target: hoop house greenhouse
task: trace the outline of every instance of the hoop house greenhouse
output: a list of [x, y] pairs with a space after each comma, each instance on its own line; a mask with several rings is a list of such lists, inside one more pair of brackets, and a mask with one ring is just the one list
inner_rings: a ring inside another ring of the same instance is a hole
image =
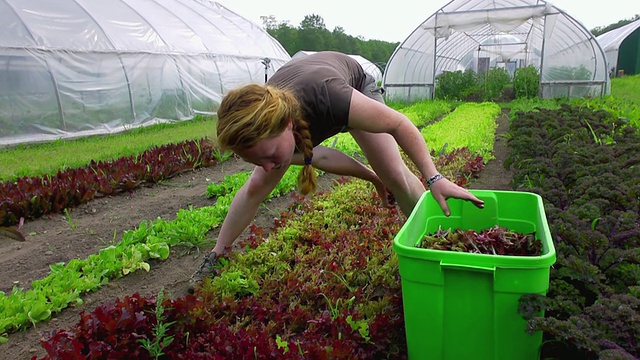
[[453, 0], [428, 18], [403, 41], [391, 56], [383, 78], [383, 85], [387, 91], [388, 98], [409, 101], [434, 97], [436, 77], [443, 72], [471, 69], [477, 72], [496, 67], [502, 67], [512, 74], [520, 67], [535, 66], [540, 74], [540, 95], [546, 98], [558, 97], [601, 96], [609, 92], [609, 81], [604, 52], [592, 34], [578, 21], [563, 11], [544, 1], [528, 0]]
[[604, 50], [608, 59], [610, 75], [614, 76], [618, 75], [631, 75], [640, 73], [640, 19], [619, 28], [607, 32], [597, 37], [598, 42], [600, 43]]
[[161, 121], [191, 119], [196, 113], [214, 113], [222, 96], [229, 89], [248, 82], [261, 82], [291, 58], [285, 49], [259, 26], [214, 2], [205, 0], [121, 0], [103, 1], [81, 0], [0, 0], [0, 146], [116, 132]]

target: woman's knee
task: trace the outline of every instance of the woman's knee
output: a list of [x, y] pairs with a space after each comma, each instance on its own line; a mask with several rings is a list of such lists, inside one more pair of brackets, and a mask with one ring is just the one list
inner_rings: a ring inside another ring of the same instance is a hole
[[402, 166], [398, 166], [391, 169], [385, 169], [382, 173], [377, 174], [385, 184], [388, 187], [392, 189], [406, 189], [410, 188], [417, 179], [413, 173], [403, 164]]

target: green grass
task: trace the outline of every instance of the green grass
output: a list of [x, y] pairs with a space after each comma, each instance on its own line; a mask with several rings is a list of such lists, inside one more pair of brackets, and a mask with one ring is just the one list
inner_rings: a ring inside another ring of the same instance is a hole
[[535, 108], [555, 109], [559, 108], [561, 103], [567, 103], [576, 106], [587, 106], [592, 109], [603, 109], [609, 111], [617, 117], [625, 117], [629, 119], [631, 124], [640, 128], [640, 75], [635, 75], [618, 78], [613, 78], [611, 82], [611, 95], [600, 98], [544, 99], [535, 98], [533, 99], [517, 99], [510, 102], [501, 104], [502, 107], [511, 109], [510, 118], [516, 111], [535, 111]]
[[90, 137], [73, 140], [60, 140], [39, 144], [17, 146], [11, 149], [0, 149], [0, 181], [10, 181], [25, 176], [42, 176], [48, 174], [54, 174], [61, 170], [85, 166], [93, 160], [98, 161], [108, 161], [123, 157], [139, 154], [152, 147], [207, 137], [213, 141], [215, 137], [215, 119], [210, 117], [198, 117], [194, 120], [171, 124], [159, 124], [143, 128], [139, 128], [123, 133], [111, 135]]
[[629, 101], [635, 104], [640, 106], [640, 74], [637, 75], [620, 77], [621, 78], [613, 78], [611, 81], [611, 96], [619, 100], [624, 100]]
[[[408, 107], [415, 104], [417, 102], [411, 102], [396, 100], [387, 100], [386, 99], [385, 104], [395, 110], [399, 111], [404, 108]], [[426, 101], [431, 101], [429, 100], [423, 100]]]

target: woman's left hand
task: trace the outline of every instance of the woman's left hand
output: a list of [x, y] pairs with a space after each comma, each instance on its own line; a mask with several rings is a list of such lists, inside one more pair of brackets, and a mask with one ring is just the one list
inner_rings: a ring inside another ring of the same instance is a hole
[[481, 200], [467, 190], [459, 186], [445, 178], [442, 178], [431, 185], [430, 189], [433, 197], [438, 203], [446, 216], [450, 216], [451, 213], [447, 203], [446, 204], [446, 199], [451, 198], [455, 198], [470, 201], [476, 206], [480, 208], [484, 208], [484, 201]]
[[395, 207], [396, 203], [395, 198], [380, 179], [378, 177], [377, 181], [373, 181], [373, 185], [374, 185], [382, 202], [382, 206], [386, 208], [391, 208]]

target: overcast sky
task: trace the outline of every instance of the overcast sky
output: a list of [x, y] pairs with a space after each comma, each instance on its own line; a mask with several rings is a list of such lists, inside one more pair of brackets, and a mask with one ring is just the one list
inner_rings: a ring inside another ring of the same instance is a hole
[[[362, 36], [366, 39], [384, 40], [390, 42], [401, 42], [417, 27], [435, 12], [446, 5], [449, 1], [389, 0], [329, 0], [307, 1], [283, 0], [216, 0], [223, 6], [262, 26], [261, 16], [275, 15], [277, 22], [288, 21], [293, 27], [298, 27], [305, 16], [313, 14], [321, 16], [324, 20], [327, 29], [331, 31], [337, 26], [341, 26], [347, 35]], [[557, 0], [549, 2], [578, 20], [589, 30], [599, 26], [606, 26], [620, 20], [632, 18], [636, 14], [640, 14], [640, 0]]]

